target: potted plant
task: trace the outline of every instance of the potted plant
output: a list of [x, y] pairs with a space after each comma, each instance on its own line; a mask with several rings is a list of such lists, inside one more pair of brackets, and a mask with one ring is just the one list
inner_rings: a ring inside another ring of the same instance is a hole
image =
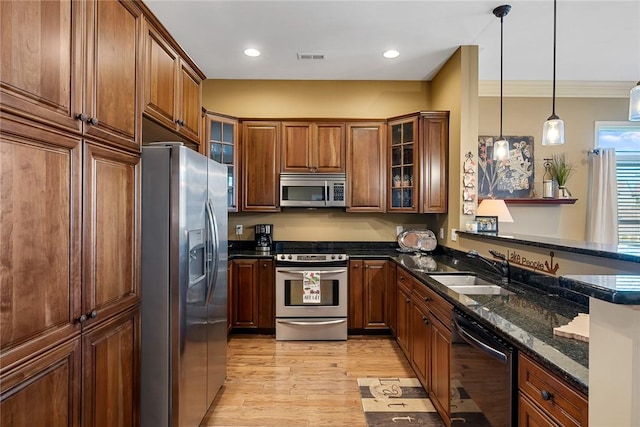
[[550, 172], [553, 178], [558, 183], [558, 198], [567, 198], [571, 197], [571, 194], [566, 187], [566, 184], [569, 178], [575, 171], [575, 164], [567, 162], [564, 153], [559, 155], [554, 155], [550, 162]]

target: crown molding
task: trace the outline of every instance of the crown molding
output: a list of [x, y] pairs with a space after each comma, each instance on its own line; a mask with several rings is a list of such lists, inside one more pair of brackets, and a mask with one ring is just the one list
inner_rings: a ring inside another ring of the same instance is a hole
[[[556, 97], [573, 98], [628, 98], [630, 90], [636, 85], [636, 82], [578, 81], [556, 81]], [[503, 81], [503, 97], [551, 97], [552, 91], [552, 81]], [[500, 96], [500, 81], [488, 80], [479, 81], [478, 92], [480, 97], [487, 97]]]

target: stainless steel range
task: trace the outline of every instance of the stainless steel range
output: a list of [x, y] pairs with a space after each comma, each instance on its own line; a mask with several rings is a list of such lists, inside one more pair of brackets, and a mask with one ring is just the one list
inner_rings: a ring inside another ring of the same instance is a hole
[[279, 253], [276, 257], [276, 340], [347, 340], [347, 305], [348, 291], [347, 287], [348, 271], [347, 265], [348, 257], [345, 253]]

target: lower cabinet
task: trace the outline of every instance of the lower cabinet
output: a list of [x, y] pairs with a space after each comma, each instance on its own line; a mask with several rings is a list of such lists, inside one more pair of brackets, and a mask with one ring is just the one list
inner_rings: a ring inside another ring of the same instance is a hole
[[230, 278], [231, 288], [230, 296], [231, 302], [231, 324], [234, 329], [275, 329], [275, 276], [273, 260], [269, 259], [237, 259], [232, 261]]
[[520, 352], [518, 364], [518, 417], [520, 426], [588, 426], [588, 401], [586, 396], [527, 356]]
[[417, 377], [428, 392], [433, 405], [448, 425], [450, 418], [450, 365], [451, 347], [450, 314], [452, 306], [434, 292], [412, 278], [407, 271], [402, 268], [398, 267], [396, 272], [397, 294], [397, 342], [412, 366]]
[[7, 426], [116, 426], [131, 427], [139, 425], [138, 401], [139, 391], [139, 376], [140, 324], [139, 307], [112, 318], [21, 365], [3, 378], [0, 388], [0, 425]]
[[349, 296], [348, 303], [349, 307], [348, 318], [350, 329], [388, 329], [387, 320], [388, 312], [386, 298], [386, 290], [389, 277], [390, 262], [385, 260], [350, 260], [349, 265]]

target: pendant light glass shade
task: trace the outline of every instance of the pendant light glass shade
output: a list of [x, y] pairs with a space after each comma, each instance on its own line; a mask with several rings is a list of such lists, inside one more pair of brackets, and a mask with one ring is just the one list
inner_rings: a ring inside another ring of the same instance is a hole
[[560, 145], [564, 144], [564, 122], [557, 115], [552, 115], [544, 124], [543, 129], [542, 146], [551, 146]]
[[553, 26], [553, 76], [552, 89], [552, 114], [543, 125], [542, 146], [550, 146], [561, 145], [565, 143], [564, 132], [564, 122], [555, 114], [556, 74], [556, 32], [557, 34], [556, 15], [557, 7], [556, 0], [554, 0], [554, 8], [553, 17], [554, 21]]
[[636, 85], [636, 86], [632, 88], [630, 92], [629, 109], [629, 121], [640, 121], [640, 80]]
[[504, 139], [499, 140], [494, 142], [493, 149], [493, 160], [505, 160], [509, 159], [509, 148], [508, 141]]

